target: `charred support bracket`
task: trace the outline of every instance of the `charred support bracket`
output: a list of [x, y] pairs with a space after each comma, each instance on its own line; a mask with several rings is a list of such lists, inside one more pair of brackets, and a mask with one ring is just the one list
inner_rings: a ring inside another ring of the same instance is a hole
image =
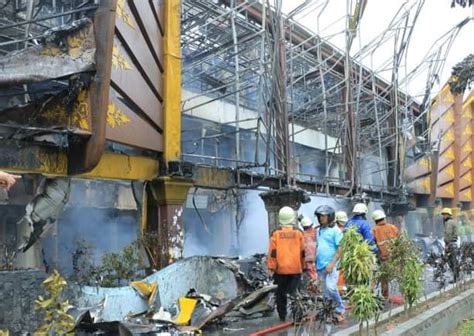
[[156, 204], [148, 204], [156, 211], [149, 211], [146, 232], [157, 232], [159, 237], [158, 243], [159, 259], [156, 261], [160, 269], [182, 258], [183, 257], [184, 235], [184, 231], [182, 215], [184, 202], [186, 201], [189, 189], [192, 187], [193, 183], [192, 179], [172, 177], [160, 177], [151, 184], [151, 190], [153, 197], [147, 198]]
[[262, 193], [259, 195], [262, 199], [264, 201], [265, 207], [268, 213], [268, 218], [269, 232], [271, 232], [278, 227], [279, 223], [278, 220], [278, 213], [280, 209], [284, 206], [289, 206], [296, 211], [300, 208], [301, 204], [308, 203], [310, 202], [310, 198], [307, 194], [303, 189], [295, 188], [285, 188], [287, 189], [274, 190]]

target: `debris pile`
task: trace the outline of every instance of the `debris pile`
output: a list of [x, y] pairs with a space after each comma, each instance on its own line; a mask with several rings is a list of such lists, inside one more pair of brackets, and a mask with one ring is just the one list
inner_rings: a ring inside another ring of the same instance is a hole
[[466, 242], [461, 245], [460, 248], [453, 249], [447, 253], [436, 253], [432, 252], [425, 262], [433, 268], [433, 281], [438, 283], [440, 289], [444, 288], [447, 284], [449, 279], [449, 273], [453, 272], [449, 264], [451, 262], [457, 268], [457, 272], [463, 275], [470, 275], [474, 270], [473, 260], [474, 260], [474, 242]]
[[100, 332], [119, 335], [142, 334], [163, 332], [169, 335], [184, 335], [196, 333], [203, 329], [223, 327], [227, 324], [244, 319], [254, 319], [269, 315], [274, 311], [274, 301], [273, 292], [276, 286], [272, 284], [266, 270], [265, 255], [259, 254], [247, 259], [201, 256], [196, 256], [181, 260], [159, 271], [140, 281], [135, 281], [125, 287], [107, 288], [85, 286], [72, 288], [75, 304], [82, 308], [71, 314], [76, 316], [76, 332], [86, 334]]

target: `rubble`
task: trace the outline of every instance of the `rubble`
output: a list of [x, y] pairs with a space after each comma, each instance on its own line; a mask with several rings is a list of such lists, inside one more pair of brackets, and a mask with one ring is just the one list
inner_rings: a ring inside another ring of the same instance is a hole
[[19, 220], [17, 224], [20, 228], [21, 232], [25, 233], [25, 237], [24, 241], [19, 242], [18, 251], [25, 252], [32, 247], [35, 242], [40, 239], [57, 220], [61, 212], [69, 199], [70, 189], [70, 178], [45, 178], [39, 186], [37, 194], [34, 199], [27, 204], [24, 216]]
[[277, 287], [270, 283], [266, 270], [263, 255], [256, 255], [248, 259], [201, 256], [196, 256], [181, 260], [159, 271], [140, 281], [134, 281], [127, 287], [105, 288], [86, 286], [73, 288], [76, 304], [82, 308], [71, 314], [76, 317], [76, 328], [78, 335], [99, 332], [121, 335], [166, 333], [170, 335], [192, 334], [219, 322], [224, 324], [243, 319], [257, 318], [273, 312], [274, 308], [273, 290]]

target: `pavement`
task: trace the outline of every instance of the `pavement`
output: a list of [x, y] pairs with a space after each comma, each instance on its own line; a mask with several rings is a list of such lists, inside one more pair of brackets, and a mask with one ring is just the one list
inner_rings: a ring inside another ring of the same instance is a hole
[[[258, 331], [281, 323], [275, 312], [273, 315], [252, 320], [242, 320], [225, 326], [219, 327], [213, 330], [206, 330], [205, 335], [227, 335], [231, 336], [244, 335], [249, 335]], [[310, 335], [329, 335], [336, 332], [357, 324], [357, 321], [350, 316], [350, 310], [346, 314], [346, 321], [336, 326], [328, 325], [323, 333], [323, 326], [319, 326], [319, 322], [309, 322], [299, 326], [292, 326], [284, 330], [274, 332], [266, 335], [288, 336], [293, 335], [303, 336]], [[438, 284], [432, 281], [433, 277], [433, 270], [428, 266], [425, 270], [424, 281], [424, 291], [423, 295], [427, 295], [437, 290], [438, 290]], [[385, 311], [390, 310], [390, 305], [386, 304]], [[392, 309], [398, 306], [392, 303]]]

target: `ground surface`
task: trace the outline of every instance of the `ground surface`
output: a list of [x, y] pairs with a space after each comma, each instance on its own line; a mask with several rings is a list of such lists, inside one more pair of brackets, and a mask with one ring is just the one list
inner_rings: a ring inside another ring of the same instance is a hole
[[[229, 335], [233, 336], [242, 335], [247, 335], [280, 323], [276, 314], [270, 315], [272, 316], [251, 320], [243, 320], [212, 331], [206, 331], [205, 335]], [[290, 335], [296, 335], [300, 336], [311, 335], [323, 335], [324, 327], [315, 322], [311, 322], [300, 326], [293, 326], [285, 330], [270, 334], [279, 336]], [[427, 268], [425, 271], [424, 282], [424, 295], [427, 295], [437, 290], [438, 290], [438, 284], [433, 282], [433, 274], [431, 269]], [[333, 333], [344, 329], [357, 323], [350, 315], [349, 311], [346, 316], [346, 321], [340, 325], [334, 326], [326, 326], [326, 331], [324, 334]], [[391, 308], [388, 304], [385, 309], [387, 311]], [[392, 309], [398, 306], [396, 305], [392, 305]], [[472, 332], [469, 336], [474, 336]]]

